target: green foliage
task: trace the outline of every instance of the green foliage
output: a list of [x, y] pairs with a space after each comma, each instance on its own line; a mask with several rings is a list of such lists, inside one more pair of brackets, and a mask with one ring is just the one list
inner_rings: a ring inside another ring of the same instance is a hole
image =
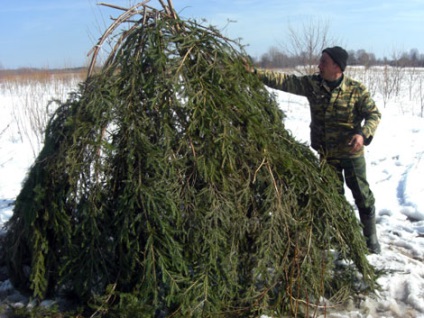
[[[351, 259], [368, 284], [374, 287], [374, 271], [365, 258], [366, 249], [359, 226], [351, 207], [337, 192], [337, 177], [325, 166], [321, 166], [307, 146], [297, 142], [283, 126], [283, 116], [274, 98], [254, 75], [244, 71], [244, 52], [235, 43], [224, 38], [212, 27], [206, 28], [193, 21], [181, 21], [167, 6], [165, 11], [139, 11], [142, 16], [129, 30], [122, 32], [100, 73], [90, 76], [67, 101], [59, 105], [47, 128], [44, 147], [30, 171], [17, 200], [13, 215], [8, 224], [8, 263], [14, 285], [40, 298], [61, 292], [72, 293], [84, 302], [94, 301], [98, 313], [112, 315], [124, 307], [128, 315], [154, 316], [161, 312], [180, 317], [243, 317], [269, 312], [298, 314], [300, 304], [317, 304], [320, 297], [336, 295], [341, 288], [352, 290], [348, 282], [341, 286], [332, 284], [332, 262], [328, 255], [330, 249], [337, 249], [344, 258]], [[135, 10], [125, 21], [134, 21]]]
[[16, 318], [67, 318], [84, 317], [76, 312], [64, 312], [59, 310], [58, 306], [49, 307], [39, 306], [35, 306], [31, 308], [25, 307], [8, 308], [5, 312], [1, 312], [6, 316], [3, 317]]

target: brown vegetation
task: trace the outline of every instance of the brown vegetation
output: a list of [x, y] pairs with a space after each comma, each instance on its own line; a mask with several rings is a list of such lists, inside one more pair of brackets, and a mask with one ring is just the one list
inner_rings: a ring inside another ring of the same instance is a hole
[[31, 68], [7, 69], [0, 69], [0, 82], [27, 82], [36, 81], [41, 82], [50, 81], [53, 77], [58, 80], [64, 80], [68, 79], [72, 77], [74, 78], [76, 77], [81, 79], [82, 82], [86, 76], [87, 72], [86, 68], [81, 67], [79, 68], [65, 68], [61, 69]]

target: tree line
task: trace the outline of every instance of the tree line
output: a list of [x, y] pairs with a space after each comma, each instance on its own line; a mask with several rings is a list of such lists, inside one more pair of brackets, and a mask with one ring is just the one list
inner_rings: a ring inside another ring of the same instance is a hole
[[[383, 65], [402, 67], [424, 67], [424, 54], [419, 52], [417, 49], [412, 49], [408, 52], [393, 52], [390, 58], [377, 58], [375, 54], [362, 49], [358, 50], [348, 50], [349, 56], [348, 61], [348, 65], [359, 65], [369, 67]], [[295, 53], [289, 53], [285, 50], [280, 49], [276, 47], [272, 47], [258, 58], [252, 60], [258, 67], [267, 68], [293, 68], [302, 65], [310, 65], [314, 66], [318, 64], [321, 53], [320, 51], [314, 52], [314, 54], [307, 50], [303, 50]]]

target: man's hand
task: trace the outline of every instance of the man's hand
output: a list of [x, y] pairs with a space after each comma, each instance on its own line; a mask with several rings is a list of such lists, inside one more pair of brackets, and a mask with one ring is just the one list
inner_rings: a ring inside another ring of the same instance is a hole
[[350, 152], [353, 153], [355, 153], [362, 149], [362, 148], [364, 144], [364, 140], [363, 136], [359, 134], [355, 134], [350, 141], [349, 144], [352, 148]]
[[254, 73], [255, 70], [249, 58], [245, 57], [244, 58], [243, 56], [242, 61], [247, 72], [252, 73]]

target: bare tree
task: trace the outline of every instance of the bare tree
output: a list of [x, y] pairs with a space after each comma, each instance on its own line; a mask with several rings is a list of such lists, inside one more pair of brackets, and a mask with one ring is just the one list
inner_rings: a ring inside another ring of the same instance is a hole
[[272, 65], [272, 61], [271, 57], [269, 53], [266, 53], [262, 55], [259, 62], [258, 63], [260, 67], [264, 68], [268, 68]]
[[386, 107], [389, 100], [393, 98], [398, 97], [401, 91], [401, 87], [402, 81], [405, 75], [405, 64], [402, 58], [402, 52], [393, 50], [392, 59], [390, 63], [387, 63], [383, 66], [381, 75], [378, 79], [378, 91], [382, 94], [384, 107]]
[[418, 96], [420, 103], [420, 116], [423, 117], [424, 117], [424, 80], [423, 76], [421, 76], [419, 77], [418, 92]]
[[318, 19], [312, 19], [302, 25], [300, 30], [289, 25], [288, 30], [289, 39], [288, 43], [282, 44], [284, 50], [293, 56], [296, 56], [300, 58], [299, 65], [303, 65], [299, 71], [303, 74], [312, 74], [316, 72], [316, 66], [317, 66], [323, 49], [329, 46], [342, 44], [329, 34], [330, 26], [329, 22]]
[[364, 66], [365, 68], [369, 68], [372, 64], [374, 64], [376, 59], [374, 54], [373, 53], [369, 53], [362, 49], [358, 50], [357, 49], [356, 55], [358, 64]]

